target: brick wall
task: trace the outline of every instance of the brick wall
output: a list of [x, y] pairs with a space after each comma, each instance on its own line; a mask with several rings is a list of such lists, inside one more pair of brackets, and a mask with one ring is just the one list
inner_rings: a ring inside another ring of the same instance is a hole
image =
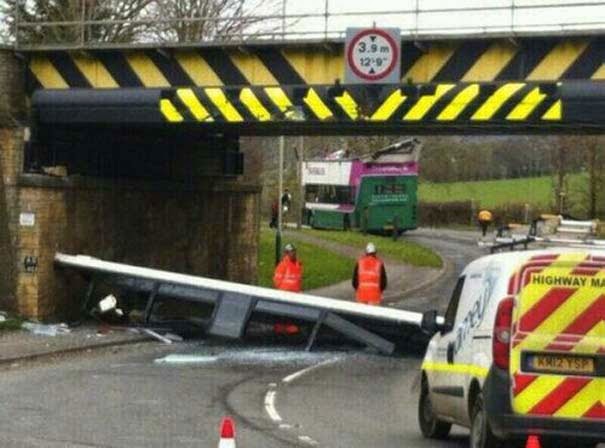
[[18, 275], [18, 299], [21, 312], [43, 318], [74, 315], [85, 292], [83, 283], [69, 273], [54, 268], [52, 261], [56, 251], [74, 254], [86, 254], [109, 260], [147, 266], [155, 268], [250, 283], [255, 283], [258, 230], [259, 188], [230, 182], [189, 189], [173, 185], [142, 183], [74, 181], [37, 175], [25, 175], [20, 178], [19, 198], [21, 209], [35, 213], [35, 226], [29, 227], [21, 226], [19, 232], [20, 240], [18, 257], [22, 260], [27, 256], [37, 257], [36, 273], [27, 273], [22, 266]]
[[16, 280], [16, 254], [17, 246], [15, 218], [17, 214], [17, 177], [21, 170], [22, 160], [23, 125], [25, 104], [23, 68], [21, 63], [10, 51], [0, 48], [0, 180], [0, 245], [0, 309], [14, 309], [16, 302], [15, 298]]
[[[42, 319], [75, 315], [85, 291], [85, 284], [78, 275], [54, 268], [53, 258], [56, 251], [86, 254], [110, 260], [255, 284], [259, 225], [260, 187], [235, 181], [229, 182], [202, 180], [205, 184], [185, 186], [181, 184], [156, 181], [103, 181], [80, 176], [60, 177], [22, 174], [25, 125], [24, 69], [11, 51], [0, 49], [0, 202], [0, 310], [13, 309], [25, 316]], [[204, 159], [192, 167], [200, 172], [208, 162]]]
[[0, 47], [0, 127], [16, 127], [23, 123], [25, 115], [25, 91], [24, 87], [25, 83], [24, 70], [21, 61], [15, 57], [12, 51]]

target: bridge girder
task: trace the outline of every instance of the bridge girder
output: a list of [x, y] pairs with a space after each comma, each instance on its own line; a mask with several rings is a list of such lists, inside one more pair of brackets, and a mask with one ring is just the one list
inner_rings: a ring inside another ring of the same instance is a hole
[[585, 132], [601, 132], [604, 123], [601, 102], [605, 88], [605, 36], [579, 36], [458, 39], [402, 42], [401, 69], [402, 77], [400, 85], [343, 85], [344, 63], [342, 42], [282, 45], [214, 46], [163, 49], [159, 48], [32, 52], [27, 53], [29, 90], [34, 96], [34, 107], [40, 110], [41, 123], [85, 123], [89, 125], [129, 122], [134, 125], [199, 126], [201, 130], [254, 134], [425, 132], [462, 133], [503, 132], [545, 133], [581, 129]]

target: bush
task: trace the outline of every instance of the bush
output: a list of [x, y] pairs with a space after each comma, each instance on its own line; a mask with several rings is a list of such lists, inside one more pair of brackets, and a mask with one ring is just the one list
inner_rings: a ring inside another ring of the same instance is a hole
[[[475, 226], [477, 223], [477, 213], [482, 207], [478, 204], [471, 201], [455, 201], [453, 202], [421, 202], [419, 205], [420, 226], [436, 227], [453, 225], [470, 226]], [[496, 226], [505, 225], [512, 222], [521, 223], [527, 223], [541, 214], [549, 210], [542, 210], [530, 204], [520, 203], [506, 203], [492, 208], [488, 208], [492, 213], [494, 217], [494, 222]]]
[[456, 201], [454, 202], [421, 202], [419, 205], [419, 222], [420, 226], [435, 226], [460, 225], [472, 225], [473, 210], [474, 210], [472, 201]]

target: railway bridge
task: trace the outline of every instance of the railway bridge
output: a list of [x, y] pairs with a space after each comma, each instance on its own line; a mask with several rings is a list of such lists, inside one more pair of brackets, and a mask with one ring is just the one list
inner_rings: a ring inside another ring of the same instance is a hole
[[240, 135], [394, 134], [601, 133], [605, 128], [605, 37], [599, 33], [577, 32], [551, 34], [402, 37], [399, 83], [348, 84], [344, 81], [345, 45], [342, 39], [291, 41], [247, 41], [164, 46], [155, 45], [4, 48], [0, 52], [0, 133], [2, 182], [0, 186], [0, 243], [6, 255], [0, 263], [2, 305], [15, 307], [21, 314], [41, 318], [63, 314], [75, 309], [73, 297], [83, 286], [76, 280], [54, 270], [52, 260], [55, 252], [86, 253], [116, 261], [246, 282], [254, 282], [259, 222], [259, 186], [241, 181], [245, 163], [239, 148]]

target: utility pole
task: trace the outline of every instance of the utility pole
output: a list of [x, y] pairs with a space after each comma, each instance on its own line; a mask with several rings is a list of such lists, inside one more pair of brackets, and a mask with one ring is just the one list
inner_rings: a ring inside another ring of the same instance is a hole
[[302, 224], [305, 205], [305, 194], [303, 182], [303, 170], [304, 166], [303, 164], [305, 155], [304, 146], [304, 136], [300, 136], [299, 139], [298, 164], [298, 177], [299, 189], [298, 193], [299, 201], [299, 208], [297, 216], [297, 229], [301, 230]]
[[245, 0], [240, 0], [239, 7], [239, 28], [240, 40], [243, 41], [244, 39], [244, 4]]
[[329, 0], [325, 0], [324, 17], [324, 37], [327, 41], [328, 38], [329, 22]]
[[287, 4], [287, 0], [282, 0], [282, 22], [281, 27], [282, 35], [282, 39], [283, 41], [286, 37], [286, 22]]
[[19, 37], [20, 33], [20, 2], [16, 1], [18, 2], [15, 2], [14, 10], [15, 8], [14, 15], [15, 19], [14, 26], [14, 31], [15, 47], [18, 49], [20, 45]]
[[279, 140], [279, 153], [278, 176], [278, 223], [276, 232], [275, 249], [275, 264], [277, 265], [281, 257], [282, 227], [283, 225], [283, 209], [282, 205], [283, 185], [284, 156], [285, 137], [280, 135]]
[[85, 28], [86, 16], [86, 1], [82, 0], [81, 5], [81, 14], [80, 35], [80, 44], [83, 48], [86, 42], [86, 32]]

